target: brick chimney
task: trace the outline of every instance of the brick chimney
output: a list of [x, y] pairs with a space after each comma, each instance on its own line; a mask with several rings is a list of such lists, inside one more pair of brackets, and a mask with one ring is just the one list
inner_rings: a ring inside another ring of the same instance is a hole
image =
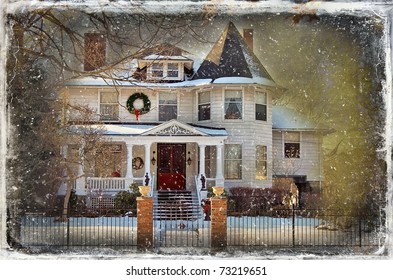
[[93, 71], [105, 65], [106, 55], [106, 40], [103, 34], [97, 33], [84, 33], [84, 71]]
[[243, 37], [246, 43], [252, 52], [253, 50], [253, 29], [243, 29]]

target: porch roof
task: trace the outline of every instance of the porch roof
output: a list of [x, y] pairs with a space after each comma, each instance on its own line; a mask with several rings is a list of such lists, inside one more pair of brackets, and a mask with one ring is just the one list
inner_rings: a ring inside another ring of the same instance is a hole
[[217, 128], [194, 125], [195, 124], [185, 124], [176, 120], [172, 120], [164, 123], [150, 124], [140, 124], [136, 123], [130, 124], [92, 124], [87, 126], [85, 125], [74, 125], [74, 132], [83, 132], [85, 130], [90, 130], [101, 131], [102, 134], [108, 136], [136, 136], [140, 135], [147, 136], [169, 136], [167, 135], [176, 136], [227, 136], [228, 134], [226, 130], [222, 128]]
[[281, 106], [273, 106], [272, 114], [273, 130], [288, 130], [311, 131], [329, 131], [329, 128], [315, 122], [307, 118], [299, 112], [287, 107]]

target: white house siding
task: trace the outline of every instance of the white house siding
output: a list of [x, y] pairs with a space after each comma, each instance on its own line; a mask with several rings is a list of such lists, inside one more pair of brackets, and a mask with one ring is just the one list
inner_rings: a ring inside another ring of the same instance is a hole
[[181, 122], [186, 123], [190, 123], [193, 121], [194, 109], [193, 111], [194, 103], [194, 96], [192, 92], [187, 88], [178, 88], [176, 90], [178, 94], [178, 117], [177, 119]]
[[322, 140], [320, 135], [316, 132], [301, 131], [300, 154], [300, 159], [289, 159], [284, 157], [283, 131], [278, 131], [273, 131], [273, 171], [274, 175], [307, 175], [307, 181], [313, 181], [318, 182], [322, 180], [321, 175], [321, 153], [320, 149]]
[[[272, 174], [271, 170], [272, 162], [272, 95], [269, 91], [267, 102], [267, 121], [255, 121], [255, 106], [254, 95], [256, 86], [252, 85], [213, 85], [210, 87], [204, 87], [194, 91], [194, 99], [195, 105], [194, 122], [202, 125], [225, 128], [228, 132], [229, 136], [225, 144], [242, 144], [242, 180], [225, 180], [225, 187], [228, 188], [237, 186], [252, 187], [271, 187], [272, 183]], [[239, 89], [243, 90], [243, 118], [240, 120], [224, 120], [224, 89]], [[267, 146], [268, 154], [268, 180], [255, 180], [255, 160], [256, 145], [262, 145]], [[197, 98], [196, 93], [199, 91], [211, 91], [211, 120], [201, 121], [197, 121]], [[259, 91], [264, 91], [264, 88], [258, 88]]]

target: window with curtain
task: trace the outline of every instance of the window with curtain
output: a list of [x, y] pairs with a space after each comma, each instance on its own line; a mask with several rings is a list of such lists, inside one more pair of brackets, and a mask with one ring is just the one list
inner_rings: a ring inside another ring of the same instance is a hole
[[103, 120], [118, 120], [119, 115], [118, 96], [117, 92], [101, 92], [100, 95], [100, 119]]
[[226, 144], [224, 147], [225, 150], [224, 155], [224, 173], [225, 179], [231, 180], [235, 180], [243, 178], [242, 177], [242, 146], [239, 144]]
[[256, 179], [259, 180], [266, 180], [267, 178], [267, 146], [259, 145], [257, 145], [256, 148]]
[[209, 120], [210, 120], [211, 109], [210, 96], [210, 92], [199, 92], [198, 95], [198, 121]]
[[225, 90], [225, 119], [242, 119], [242, 91], [240, 90]]
[[168, 121], [173, 119], [177, 119], [177, 94], [173, 93], [160, 93], [159, 96], [159, 121]]
[[266, 121], [267, 119], [267, 98], [266, 93], [262, 92], [256, 92], [255, 95], [255, 119], [257, 120]]

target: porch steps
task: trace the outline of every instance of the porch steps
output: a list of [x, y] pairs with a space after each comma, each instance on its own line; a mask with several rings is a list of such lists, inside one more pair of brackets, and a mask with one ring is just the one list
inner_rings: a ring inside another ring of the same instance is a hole
[[154, 204], [154, 219], [159, 220], [193, 220], [198, 219], [201, 215], [201, 207], [198, 201], [196, 196], [191, 191], [187, 190], [167, 190], [163, 191], [158, 191], [156, 197]]

